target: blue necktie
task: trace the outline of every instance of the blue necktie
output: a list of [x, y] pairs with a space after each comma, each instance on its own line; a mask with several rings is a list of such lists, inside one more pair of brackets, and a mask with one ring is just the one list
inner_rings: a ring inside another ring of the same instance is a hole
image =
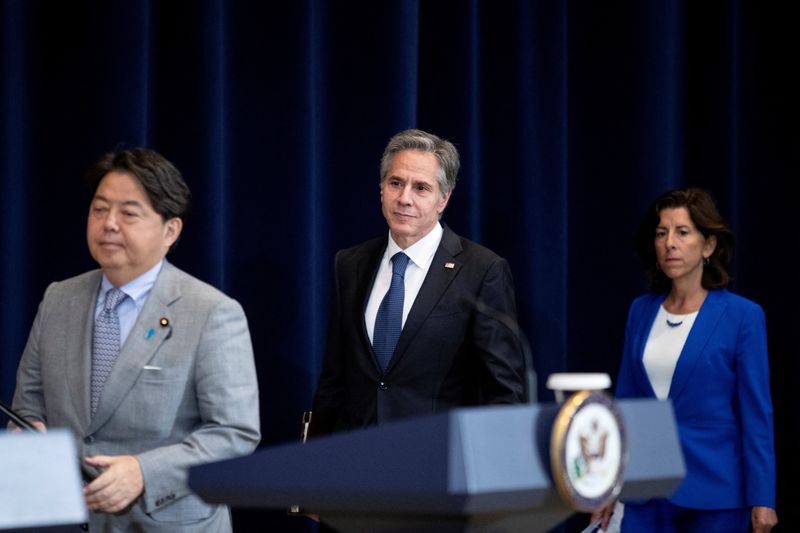
[[106, 381], [120, 352], [120, 328], [119, 319], [116, 308], [127, 296], [124, 292], [115, 287], [106, 292], [104, 307], [96, 319], [93, 342], [91, 384], [91, 414], [95, 413]]
[[391, 284], [389, 289], [378, 309], [373, 335], [373, 348], [381, 367], [385, 371], [390, 361], [401, 332], [404, 298], [404, 274], [410, 258], [402, 252], [398, 252], [391, 258], [393, 266]]

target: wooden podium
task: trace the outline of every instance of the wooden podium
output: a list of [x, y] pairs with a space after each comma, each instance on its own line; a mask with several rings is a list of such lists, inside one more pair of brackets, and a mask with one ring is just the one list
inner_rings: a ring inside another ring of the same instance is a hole
[[[189, 486], [206, 501], [244, 507], [287, 509], [295, 503], [320, 516], [321, 520], [340, 532], [423, 532], [526, 533], [549, 530], [575, 512], [559, 496], [550, 478], [550, 435], [559, 405], [543, 404], [460, 409], [444, 413], [316, 439], [303, 444], [284, 445], [259, 451], [250, 456], [193, 467], [189, 473]], [[684, 477], [684, 468], [671, 403], [646, 400], [618, 401], [627, 432], [628, 459], [621, 498], [634, 499], [669, 496]]]

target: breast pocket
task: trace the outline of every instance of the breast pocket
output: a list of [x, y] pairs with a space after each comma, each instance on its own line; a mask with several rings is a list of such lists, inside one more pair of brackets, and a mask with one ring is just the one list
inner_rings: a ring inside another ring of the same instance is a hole
[[196, 410], [193, 399], [193, 388], [189, 381], [188, 370], [183, 368], [163, 368], [154, 363], [143, 369], [123, 404], [128, 414], [129, 424], [139, 437], [149, 440], [160, 441], [175, 433], [176, 425], [181, 424], [181, 420], [193, 417]]

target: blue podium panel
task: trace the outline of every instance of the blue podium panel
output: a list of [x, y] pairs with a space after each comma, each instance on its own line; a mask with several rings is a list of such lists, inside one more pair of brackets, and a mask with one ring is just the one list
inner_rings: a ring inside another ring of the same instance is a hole
[[670, 401], [640, 400], [624, 400], [618, 402], [623, 414], [627, 429], [629, 454], [625, 477], [625, 482], [619, 499], [644, 499], [670, 496], [685, 477], [685, 468], [671, 403]]
[[[549, 440], [558, 405], [518, 405], [463, 409], [315, 439], [303, 444], [292, 444], [261, 450], [250, 456], [190, 468], [189, 485], [207, 501], [247, 507], [286, 508], [296, 504], [315, 513], [340, 531], [432, 531], [517, 532], [546, 531], [573, 513], [557, 495], [550, 478]], [[628, 471], [634, 482], [632, 493], [669, 494], [683, 477], [683, 466], [670, 405], [662, 402], [619, 402], [628, 430], [632, 461]], [[648, 464], [647, 455], [657, 458], [654, 466]], [[639, 428], [649, 434], [639, 440]], [[651, 431], [660, 435], [652, 439]]]
[[0, 521], [0, 529], [21, 528], [41, 528], [69, 524], [80, 524], [88, 519], [83, 493], [76, 449], [73, 435], [65, 430], [54, 429], [46, 433], [30, 432], [0, 432]]

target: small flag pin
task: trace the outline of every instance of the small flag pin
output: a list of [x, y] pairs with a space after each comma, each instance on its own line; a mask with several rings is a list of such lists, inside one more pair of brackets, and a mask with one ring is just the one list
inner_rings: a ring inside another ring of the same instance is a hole
[[455, 263], [453, 262], [446, 262], [444, 266], [449, 269], [454, 269], [455, 265]]

